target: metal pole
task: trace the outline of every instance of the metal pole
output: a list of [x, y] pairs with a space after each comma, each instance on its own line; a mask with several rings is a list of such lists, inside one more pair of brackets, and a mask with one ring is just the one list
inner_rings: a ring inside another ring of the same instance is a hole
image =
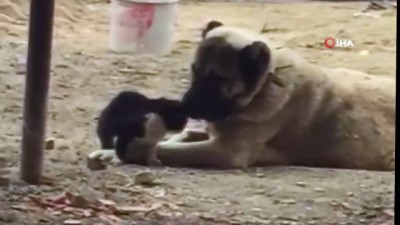
[[52, 38], [54, 10], [54, 0], [31, 0], [30, 13], [29, 32], [27, 70], [25, 86], [24, 111], [23, 116], [23, 131], [21, 157], [20, 170], [20, 177], [27, 182], [35, 184], [39, 183], [42, 171], [44, 142], [45, 140], [47, 105], [48, 92], [49, 86]]

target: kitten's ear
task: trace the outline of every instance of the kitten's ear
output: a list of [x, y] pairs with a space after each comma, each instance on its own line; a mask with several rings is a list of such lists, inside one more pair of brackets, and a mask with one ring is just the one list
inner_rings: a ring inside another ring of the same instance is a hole
[[223, 23], [219, 21], [214, 20], [209, 22], [208, 22], [205, 27], [202, 31], [202, 39], [204, 39], [208, 32], [213, 29], [217, 27], [223, 26]]

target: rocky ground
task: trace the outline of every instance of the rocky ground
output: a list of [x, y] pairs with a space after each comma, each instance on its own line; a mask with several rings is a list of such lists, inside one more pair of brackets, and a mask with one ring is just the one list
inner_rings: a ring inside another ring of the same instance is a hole
[[[266, 32], [271, 39], [284, 43], [294, 48], [310, 61], [324, 65], [346, 67], [384, 76], [395, 76], [396, 32], [396, 14], [394, 10], [373, 11], [369, 13], [358, 14], [368, 3], [302, 3], [280, 4], [246, 3], [216, 3], [182, 2], [177, 23], [174, 48], [171, 54], [162, 57], [138, 56], [111, 53], [108, 49], [108, 13], [106, 1], [89, 1], [63, 0], [57, 1], [51, 86], [49, 105], [48, 137], [54, 138], [54, 146], [46, 150], [45, 175], [50, 178], [46, 185], [30, 186], [18, 180], [18, 154], [21, 138], [23, 91], [24, 77], [21, 65], [26, 48], [27, 32], [27, 6], [24, 0], [1, 0], [0, 5], [0, 122], [0, 196], [0, 224], [161, 224], [294, 224], [350, 224], [385, 225], [393, 224], [394, 210], [394, 172], [377, 172], [300, 168], [259, 168], [246, 171], [203, 171], [183, 169], [150, 169], [133, 166], [111, 167], [104, 171], [91, 171], [86, 168], [85, 155], [98, 148], [94, 130], [97, 115], [111, 97], [121, 90], [136, 89], [150, 96], [179, 96], [187, 85], [188, 77], [188, 67], [194, 47], [199, 39], [199, 29], [209, 20], [218, 19], [228, 24], [244, 26]], [[327, 36], [352, 40], [355, 48], [327, 50], [322, 43]], [[143, 176], [151, 180], [145, 182]]]

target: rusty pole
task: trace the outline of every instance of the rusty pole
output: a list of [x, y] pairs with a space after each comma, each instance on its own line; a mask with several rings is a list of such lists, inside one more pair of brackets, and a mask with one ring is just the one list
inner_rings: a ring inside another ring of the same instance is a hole
[[20, 178], [26, 182], [35, 184], [39, 183], [42, 172], [43, 158], [43, 152], [45, 139], [47, 106], [48, 91], [49, 87], [50, 72], [52, 41], [52, 37], [54, 10], [54, 0], [31, 0], [30, 10], [29, 33], [28, 47], [27, 70], [25, 86], [24, 111], [23, 114], [23, 131], [20, 170]]

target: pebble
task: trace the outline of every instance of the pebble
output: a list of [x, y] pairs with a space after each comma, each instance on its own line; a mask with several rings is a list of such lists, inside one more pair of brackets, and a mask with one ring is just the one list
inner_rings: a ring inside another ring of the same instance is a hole
[[299, 181], [301, 182], [296, 182], [296, 185], [303, 187], [307, 186], [306, 183]]
[[318, 192], [324, 192], [324, 189], [320, 188], [315, 188], [315, 191]]
[[48, 138], [45, 143], [45, 149], [48, 150], [53, 150], [55, 147], [55, 139], [53, 138]]
[[88, 168], [93, 171], [99, 170], [103, 170], [107, 169], [107, 165], [99, 159], [97, 158], [94, 159], [87, 157], [87, 168]]
[[139, 172], [139, 173], [135, 175], [134, 181], [136, 185], [152, 185], [156, 184], [156, 182], [157, 178], [155, 174], [150, 172]]
[[79, 220], [67, 220], [62, 224], [67, 225], [79, 225], [83, 223]]

